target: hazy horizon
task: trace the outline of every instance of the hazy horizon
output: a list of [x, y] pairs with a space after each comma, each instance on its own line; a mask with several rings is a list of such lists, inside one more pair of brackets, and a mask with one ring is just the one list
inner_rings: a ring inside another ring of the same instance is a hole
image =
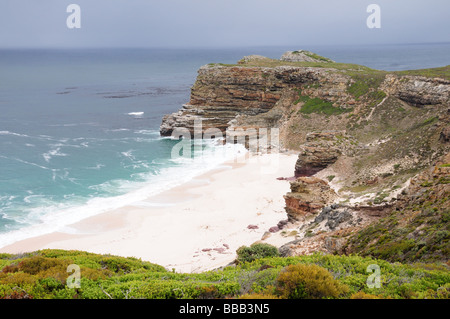
[[[395, 2], [387, 0], [325, 0], [317, 2], [294, 0], [248, 0], [244, 1], [176, 0], [165, 1], [155, 0], [114, 1], [102, 0], [2, 0], [0, 7], [0, 48], [211, 48], [244, 47], [281, 47], [306, 48], [310, 46], [415, 44], [428, 43], [450, 43], [450, 21], [447, 17], [450, 7], [448, 0], [436, 0], [431, 3], [417, 0], [399, 0]], [[69, 29], [65, 23], [70, 14], [65, 11], [71, 3], [78, 4], [81, 9], [81, 28]], [[368, 28], [366, 21], [371, 13], [366, 8], [374, 2], [381, 7], [381, 28]]]
[[141, 50], [150, 49], [163, 50], [167, 49], [180, 50], [193, 49], [191, 50], [212, 49], [243, 49], [274, 48], [272, 49], [288, 48], [295, 50], [299, 49], [308, 50], [308, 47], [331, 47], [355, 47], [359, 46], [363, 47], [380, 46], [402, 46], [425, 45], [445, 45], [450, 44], [450, 40], [446, 42], [427, 42], [405, 43], [387, 43], [365, 44], [295, 44], [273, 45], [251, 45], [221, 46], [145, 46], [84, 46], [76, 47], [54, 46], [50, 46], [40, 47], [34, 46], [0, 47], [0, 50], [83, 50], [116, 49], [143, 49]]

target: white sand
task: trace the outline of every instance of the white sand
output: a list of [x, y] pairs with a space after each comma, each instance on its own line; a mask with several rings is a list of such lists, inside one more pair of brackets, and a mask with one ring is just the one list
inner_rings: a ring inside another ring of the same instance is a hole
[[[228, 163], [219, 169], [198, 177], [194, 180], [141, 202], [89, 218], [70, 226], [71, 231], [67, 233], [54, 233], [17, 242], [11, 245], [1, 248], [0, 252], [19, 253], [49, 248], [54, 249], [80, 250], [90, 252], [140, 258], [180, 272], [196, 272], [208, 270], [223, 266], [233, 261], [236, 256], [236, 249], [243, 245], [249, 245], [259, 240], [268, 229], [287, 217], [284, 208], [284, 196], [289, 190], [289, 181], [276, 179], [280, 177], [292, 177], [297, 155], [267, 154], [248, 158], [244, 164]], [[259, 229], [248, 229], [247, 225], [256, 225]]]

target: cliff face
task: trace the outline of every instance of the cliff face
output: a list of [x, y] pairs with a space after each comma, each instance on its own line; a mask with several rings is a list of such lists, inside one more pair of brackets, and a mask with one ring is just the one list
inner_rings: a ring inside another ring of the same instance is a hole
[[[429, 78], [421, 76], [399, 75], [358, 66], [329, 62], [294, 62], [270, 59], [257, 56], [243, 58], [237, 65], [210, 64], [200, 68], [197, 79], [191, 90], [190, 101], [179, 111], [164, 117], [160, 129], [161, 136], [170, 136], [175, 128], [187, 128], [193, 133], [193, 120], [202, 120], [203, 129], [217, 128], [224, 132], [229, 127], [278, 127], [283, 131], [282, 144], [286, 148], [299, 149], [299, 145], [304, 142], [306, 132], [317, 130], [323, 131], [326, 127], [318, 127], [317, 123], [308, 120], [316, 114], [327, 115], [347, 115], [345, 120], [340, 116], [338, 121], [326, 124], [329, 130], [342, 129], [346, 130], [355, 124], [354, 118], [358, 120], [356, 124], [361, 124], [365, 117], [370, 120], [377, 106], [389, 96], [391, 104], [395, 103], [418, 107], [424, 107], [432, 105], [448, 105], [450, 100], [450, 80], [441, 78]], [[296, 135], [295, 125], [308, 126], [307, 130], [298, 129]]]
[[252, 120], [258, 120], [257, 116], [268, 112], [274, 108], [283, 96], [288, 96], [292, 101], [292, 90], [298, 88], [307, 83], [332, 82], [328, 84], [332, 89], [325, 94], [331, 98], [336, 98], [345, 91], [345, 83], [347, 79], [343, 76], [337, 75], [330, 77], [326, 69], [318, 68], [289, 66], [263, 67], [241, 66], [226, 66], [213, 64], [201, 67], [196, 81], [191, 90], [191, 97], [189, 103], [185, 104], [179, 112], [164, 116], [160, 130], [162, 136], [170, 136], [175, 128], [188, 128], [192, 133], [194, 120], [202, 120], [204, 130], [211, 128], [217, 128], [224, 131], [232, 125], [231, 121], [240, 116], [248, 118], [248, 124], [243, 126], [251, 126]]
[[194, 120], [202, 120], [203, 129], [216, 128], [225, 131], [229, 126], [229, 122], [239, 115], [255, 115], [266, 112], [271, 109], [280, 98], [283, 89], [286, 88], [286, 84], [275, 79], [272, 69], [229, 67], [213, 65], [200, 68], [196, 82], [192, 88], [190, 101], [177, 113], [164, 117], [160, 134], [164, 136], [171, 135], [175, 127], [185, 127], [192, 131]]
[[438, 78], [429, 78], [421, 76], [399, 76], [388, 74], [382, 84], [381, 89], [389, 94], [397, 97], [406, 103], [420, 107], [427, 105], [448, 104], [450, 99], [449, 82], [450, 81]]

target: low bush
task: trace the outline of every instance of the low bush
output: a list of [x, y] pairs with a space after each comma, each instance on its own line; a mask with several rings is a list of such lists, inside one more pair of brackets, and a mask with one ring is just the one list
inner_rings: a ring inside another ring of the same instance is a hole
[[285, 270], [280, 273], [277, 279], [277, 289], [281, 297], [289, 299], [313, 299], [336, 298], [349, 292], [349, 288], [345, 285], [334, 279], [330, 272], [324, 268], [314, 264], [309, 265], [301, 264], [287, 266]]
[[327, 115], [338, 115], [344, 113], [350, 112], [353, 110], [339, 107], [334, 107], [332, 102], [326, 101], [319, 98], [309, 98], [307, 99], [302, 99], [306, 103], [300, 108], [299, 112], [304, 114], [319, 113]]
[[268, 257], [276, 257], [280, 255], [276, 247], [269, 244], [260, 243], [256, 243], [249, 247], [245, 246], [241, 246], [241, 247], [237, 249], [237, 263], [251, 262], [257, 259]]

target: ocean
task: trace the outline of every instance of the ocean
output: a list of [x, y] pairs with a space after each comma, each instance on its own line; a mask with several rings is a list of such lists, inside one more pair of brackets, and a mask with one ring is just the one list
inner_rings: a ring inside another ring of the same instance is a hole
[[[198, 175], [219, 166], [239, 152], [243, 152], [242, 146], [221, 145], [213, 141], [201, 144], [202, 157], [184, 158], [172, 158], [171, 151], [179, 141], [158, 136], [162, 116], [176, 111], [189, 100], [190, 89], [201, 66], [213, 62], [234, 63], [246, 55], [259, 54], [278, 59], [286, 50], [306, 49], [340, 62], [356, 63], [383, 70], [403, 70], [444, 66], [450, 64], [450, 44], [423, 44], [368, 46], [265, 47], [249, 48], [179, 49], [16, 49], [0, 50], [0, 248], [19, 240], [55, 231], [72, 231], [66, 226], [87, 217], [125, 205], [139, 205], [145, 198], [186, 182]], [[227, 152], [217, 152], [217, 148], [226, 148]]]

